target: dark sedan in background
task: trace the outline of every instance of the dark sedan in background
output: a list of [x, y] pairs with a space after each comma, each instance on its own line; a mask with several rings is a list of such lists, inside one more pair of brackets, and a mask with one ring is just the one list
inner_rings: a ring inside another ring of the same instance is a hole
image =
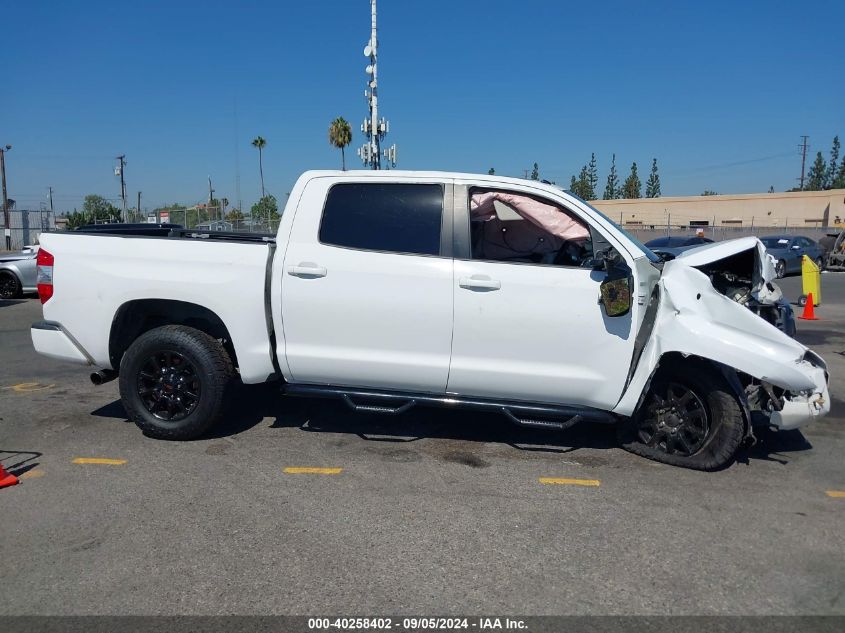
[[646, 246], [664, 260], [672, 259], [684, 251], [713, 242], [713, 240], [704, 237], [692, 235], [694, 236], [667, 236], [653, 239], [646, 243]]
[[824, 261], [823, 252], [819, 245], [813, 240], [803, 236], [787, 235], [764, 236], [760, 238], [767, 251], [775, 260], [775, 270], [779, 278], [791, 273], [801, 273], [802, 256], [806, 255], [815, 262], [819, 269], [823, 268]]

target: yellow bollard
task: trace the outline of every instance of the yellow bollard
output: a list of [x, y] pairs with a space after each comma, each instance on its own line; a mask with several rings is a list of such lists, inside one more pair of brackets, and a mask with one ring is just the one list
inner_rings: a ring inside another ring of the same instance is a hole
[[801, 267], [802, 277], [802, 288], [803, 292], [802, 296], [799, 300], [800, 305], [804, 305], [807, 296], [812, 292], [814, 307], [821, 304], [821, 270], [809, 256], [803, 254]]

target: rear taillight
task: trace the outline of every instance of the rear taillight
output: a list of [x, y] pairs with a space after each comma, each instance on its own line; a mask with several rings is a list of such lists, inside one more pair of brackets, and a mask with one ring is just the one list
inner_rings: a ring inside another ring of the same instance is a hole
[[37, 258], [37, 290], [42, 304], [46, 303], [53, 295], [53, 276], [54, 258], [52, 254], [41, 248], [38, 253]]

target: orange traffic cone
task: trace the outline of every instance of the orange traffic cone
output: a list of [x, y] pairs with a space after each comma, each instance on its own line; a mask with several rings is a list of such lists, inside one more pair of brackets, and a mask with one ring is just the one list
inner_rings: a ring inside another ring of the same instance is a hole
[[11, 486], [19, 483], [19, 479], [14, 475], [7, 472], [0, 463], [0, 488]]
[[803, 314], [799, 318], [803, 320], [819, 320], [814, 313], [814, 301], [812, 293], [808, 293], [807, 299], [804, 307]]

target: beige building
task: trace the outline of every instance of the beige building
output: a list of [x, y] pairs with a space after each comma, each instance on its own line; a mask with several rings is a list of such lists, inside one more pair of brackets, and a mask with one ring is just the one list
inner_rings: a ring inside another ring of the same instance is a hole
[[739, 229], [752, 230], [756, 228], [811, 229], [845, 224], [845, 188], [825, 191], [815, 191], [682, 197], [668, 197], [637, 199], [597, 200], [591, 203], [621, 225], [635, 229], [649, 229], [653, 227], [730, 227]]

